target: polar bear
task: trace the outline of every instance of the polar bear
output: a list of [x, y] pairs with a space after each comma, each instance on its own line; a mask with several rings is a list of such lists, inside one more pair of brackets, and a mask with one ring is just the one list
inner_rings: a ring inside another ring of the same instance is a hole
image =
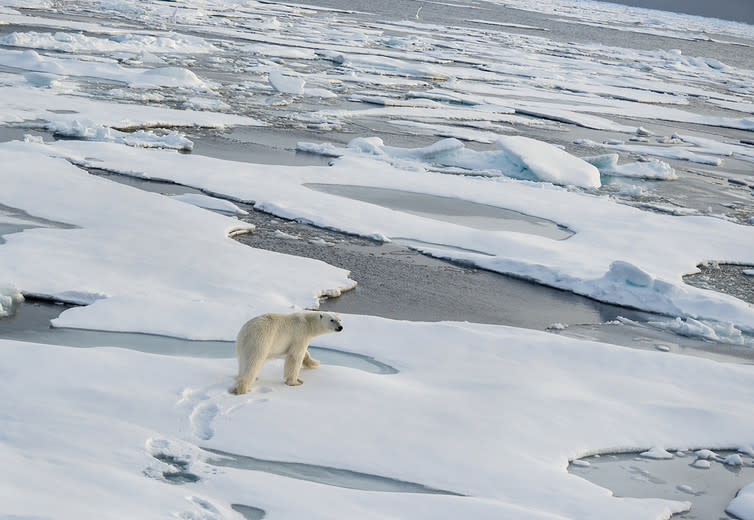
[[302, 364], [307, 368], [314, 368], [319, 365], [319, 361], [313, 359], [307, 350], [311, 339], [320, 335], [343, 331], [339, 315], [322, 312], [296, 312], [291, 314], [269, 313], [255, 317], [244, 324], [237, 335], [236, 344], [239, 368], [235, 387], [230, 391], [235, 394], [247, 393], [266, 359], [273, 357], [286, 357], [284, 368], [284, 376], [286, 384], [293, 386], [304, 384], [298, 377]]

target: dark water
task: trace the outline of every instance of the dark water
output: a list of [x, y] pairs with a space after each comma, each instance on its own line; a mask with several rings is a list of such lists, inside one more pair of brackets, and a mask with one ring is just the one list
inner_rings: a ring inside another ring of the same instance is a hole
[[614, 0], [609, 3], [614, 3], [638, 7], [688, 14], [754, 24], [754, 3], [750, 0], [725, 0], [721, 2], [710, 2], [706, 0]]

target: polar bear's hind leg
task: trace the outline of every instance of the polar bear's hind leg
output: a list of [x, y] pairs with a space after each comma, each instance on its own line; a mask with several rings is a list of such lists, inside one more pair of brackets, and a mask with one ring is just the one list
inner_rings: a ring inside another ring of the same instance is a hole
[[239, 343], [237, 347], [238, 357], [238, 375], [236, 379], [236, 384], [230, 392], [239, 395], [248, 393], [251, 385], [255, 380], [265, 361], [266, 357], [263, 351], [257, 350], [253, 352], [244, 347], [243, 343]]
[[320, 362], [312, 357], [307, 348], [303, 361], [303, 366], [306, 368], [315, 368], [319, 366]]

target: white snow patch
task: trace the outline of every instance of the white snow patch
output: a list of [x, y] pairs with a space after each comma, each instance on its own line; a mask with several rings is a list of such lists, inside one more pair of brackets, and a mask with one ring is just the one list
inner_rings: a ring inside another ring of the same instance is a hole
[[699, 459], [706, 460], [716, 460], [720, 458], [718, 454], [708, 449], [703, 449], [695, 452], [695, 454]]
[[740, 330], [731, 323], [727, 322], [706, 322], [702, 320], [696, 320], [690, 317], [683, 318], [677, 317], [673, 319], [663, 320], [652, 320], [647, 322], [647, 325], [662, 330], [668, 330], [683, 336], [694, 337], [699, 337], [710, 341], [723, 342], [734, 344], [745, 345], [750, 343]]
[[727, 507], [726, 512], [733, 515], [741, 520], [754, 520], [754, 483], [751, 483], [741, 489]]
[[570, 184], [582, 187], [593, 188], [600, 187], [599, 171], [592, 165], [554, 146], [544, 142], [521, 136], [501, 136], [497, 142], [501, 149], [508, 154], [509, 158], [524, 171], [529, 171], [537, 178], [543, 181], [566, 185]]
[[68, 121], [54, 121], [46, 125], [48, 130], [59, 135], [97, 141], [120, 143], [132, 146], [148, 148], [166, 148], [178, 150], [189, 151], [193, 149], [194, 143], [181, 132], [174, 131], [158, 134], [151, 130], [140, 130], [133, 132], [124, 132], [86, 120], [73, 119]]
[[269, 72], [268, 78], [272, 87], [279, 92], [287, 94], [300, 95], [304, 95], [304, 88], [306, 81], [299, 77], [285, 74], [278, 70], [273, 70]]
[[745, 465], [743, 459], [740, 454], [731, 454], [724, 458], [722, 462], [726, 465], [737, 467]]
[[583, 160], [597, 167], [602, 175], [635, 178], [639, 178], [661, 180], [673, 180], [677, 179], [677, 175], [674, 169], [668, 163], [654, 159], [647, 161], [629, 163], [618, 165], [619, 158], [618, 154], [606, 154], [598, 156], [582, 158]]
[[674, 457], [673, 454], [665, 450], [664, 448], [656, 446], [647, 451], [641, 453], [640, 455], [643, 457], [653, 459], [671, 459]]

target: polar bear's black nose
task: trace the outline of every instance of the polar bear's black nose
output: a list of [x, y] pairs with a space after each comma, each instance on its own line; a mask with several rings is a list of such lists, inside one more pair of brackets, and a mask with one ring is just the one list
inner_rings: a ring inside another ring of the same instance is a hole
[[342, 331], [343, 330], [343, 326], [342, 325], [338, 325], [335, 330], [338, 332]]

